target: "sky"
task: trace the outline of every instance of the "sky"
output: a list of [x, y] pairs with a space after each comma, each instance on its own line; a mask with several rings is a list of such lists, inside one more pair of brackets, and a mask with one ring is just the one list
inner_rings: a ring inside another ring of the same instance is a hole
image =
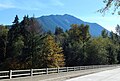
[[93, 23], [97, 23], [104, 27], [105, 28], [111, 31], [112, 30], [113, 32], [117, 24], [119, 24], [120, 19], [119, 15], [116, 14], [114, 15], [111, 14], [111, 10], [106, 12], [106, 14], [104, 16], [96, 11], [104, 7], [106, 5], [103, 2], [103, 0], [0, 0], [0, 24], [6, 25], [10, 25], [14, 19], [15, 15], [18, 15], [20, 20], [21, 21], [24, 15], [29, 15], [30, 17], [34, 15], [35, 17], [39, 17], [44, 15], [44, 16], [53, 14], [54, 15], [60, 15], [67, 14], [72, 15], [84, 21], [90, 22]]

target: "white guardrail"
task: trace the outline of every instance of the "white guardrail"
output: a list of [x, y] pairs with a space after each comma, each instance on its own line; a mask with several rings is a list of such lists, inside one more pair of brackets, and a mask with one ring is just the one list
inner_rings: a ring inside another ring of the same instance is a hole
[[111, 67], [115, 67], [120, 66], [120, 65], [93, 65], [91, 66], [83, 66], [69, 67], [54, 68], [50, 68], [38, 69], [34, 69], [20, 70], [16, 70], [4, 71], [0, 71], [0, 79], [7, 79], [5, 78], [9, 79], [8, 78], [10, 79], [20, 77], [30, 76], [41, 75], [46, 74], [59, 73], [64, 72], [77, 71], [82, 70], [95, 69], [100, 68]]

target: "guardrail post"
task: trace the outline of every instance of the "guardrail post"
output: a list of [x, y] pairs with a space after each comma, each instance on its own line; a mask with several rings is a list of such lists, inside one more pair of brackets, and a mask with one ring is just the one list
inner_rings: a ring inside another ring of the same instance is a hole
[[48, 68], [46, 68], [46, 74], [48, 74]]
[[84, 70], [86, 70], [86, 66], [84, 66]]
[[59, 66], [57, 69], [57, 73], [59, 73]]
[[33, 69], [30, 69], [30, 75], [33, 76]]
[[9, 78], [12, 79], [12, 70], [10, 70], [9, 73]]
[[76, 66], [75, 68], [74, 66], [74, 72], [75, 70]]
[[70, 71], [69, 70], [67, 66], [66, 68], [66, 72]]
[[79, 70], [81, 70], [81, 67], [79, 65]]

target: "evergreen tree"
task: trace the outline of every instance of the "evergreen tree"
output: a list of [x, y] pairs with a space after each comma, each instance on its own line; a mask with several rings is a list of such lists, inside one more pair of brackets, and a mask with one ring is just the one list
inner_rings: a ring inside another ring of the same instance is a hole
[[7, 40], [8, 30], [10, 30], [6, 27], [2, 25], [0, 25], [0, 64], [5, 60], [7, 51]]
[[107, 46], [106, 48], [108, 56], [108, 63], [110, 64], [114, 64], [118, 63], [117, 56], [117, 51], [118, 49], [116, 45], [115, 45], [110, 41]]
[[55, 35], [59, 35], [63, 33], [64, 33], [63, 29], [59, 27], [56, 27], [55, 31]]
[[7, 55], [7, 59], [9, 59], [7, 64], [9, 64], [5, 66], [9, 68], [7, 69], [19, 69], [20, 67], [19, 60], [20, 62], [19, 58], [22, 54], [22, 50], [24, 46], [24, 40], [23, 42], [24, 39], [20, 32], [21, 32], [20, 29], [21, 29], [18, 16], [16, 14], [15, 20], [14, 18], [13, 24], [11, 28], [8, 33], [8, 43], [7, 52], [8, 50]]
[[119, 62], [117, 63], [120, 63], [120, 26], [118, 24], [116, 28], [116, 34], [117, 32], [116, 37], [116, 44], [117, 42], [116, 46], [118, 46], [118, 55], [117, 53], [118, 57], [117, 58]]
[[63, 45], [65, 40], [66, 36], [67, 33], [64, 32], [62, 28], [58, 27], [56, 27], [54, 35], [55, 35], [55, 40], [61, 47]]
[[104, 29], [103, 31], [102, 29], [101, 35], [103, 38], [107, 38], [108, 36], [108, 32]]
[[71, 28], [68, 32], [68, 38], [66, 40], [68, 41], [65, 41], [65, 43], [63, 47], [64, 47], [64, 52], [66, 59], [66, 66], [72, 66], [81, 65], [85, 65], [85, 63], [87, 55], [85, 51], [86, 47], [86, 44], [90, 38], [89, 30], [89, 26], [88, 25], [84, 26], [83, 24], [81, 25], [73, 24], [72, 23]]
[[86, 49], [86, 45], [90, 38], [91, 37], [89, 31], [89, 25], [85, 25], [84, 27], [84, 24], [81, 24], [80, 26], [81, 32], [80, 36], [82, 36], [80, 38], [83, 44], [82, 49], [82, 54], [84, 55], [83, 59], [84, 63], [85, 63], [87, 56]]
[[24, 68], [36, 68], [40, 67], [39, 65], [40, 63], [39, 58], [38, 58], [41, 53], [40, 50], [41, 52], [41, 48], [42, 40], [44, 37], [42, 34], [42, 28], [41, 26], [34, 17], [30, 18], [29, 19], [27, 15], [27, 18], [26, 15], [21, 23], [21, 27], [23, 28], [21, 28], [23, 33], [22, 34], [24, 37], [24, 43], [23, 54], [21, 60], [23, 62], [22, 66], [24, 66]]
[[120, 26], [118, 25], [117, 24], [116, 31], [118, 34], [119, 36], [120, 34]]
[[14, 42], [17, 41], [17, 37], [19, 37], [20, 36], [19, 31], [20, 33], [19, 29], [20, 31], [19, 19], [17, 15], [16, 14], [15, 20], [14, 18], [13, 24], [11, 28], [8, 33], [8, 53], [10, 54], [7, 54], [7, 57], [12, 57], [16, 55], [16, 53], [14, 53]]
[[88, 53], [87, 58], [87, 65], [97, 65], [104, 64], [108, 64], [108, 53], [107, 55], [108, 51], [106, 50], [107, 44], [108, 46], [109, 39], [108, 38], [104, 38], [104, 39], [100, 37], [96, 38], [94, 38], [91, 40], [90, 41], [87, 45], [87, 55]]

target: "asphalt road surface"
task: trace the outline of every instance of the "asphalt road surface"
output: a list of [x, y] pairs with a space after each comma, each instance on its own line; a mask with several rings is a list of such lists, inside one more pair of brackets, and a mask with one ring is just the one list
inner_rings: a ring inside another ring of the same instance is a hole
[[109, 70], [101, 72], [91, 74], [79, 77], [70, 79], [68, 80], [64, 80], [67, 81], [120, 81], [120, 68], [116, 68], [118, 69]]

